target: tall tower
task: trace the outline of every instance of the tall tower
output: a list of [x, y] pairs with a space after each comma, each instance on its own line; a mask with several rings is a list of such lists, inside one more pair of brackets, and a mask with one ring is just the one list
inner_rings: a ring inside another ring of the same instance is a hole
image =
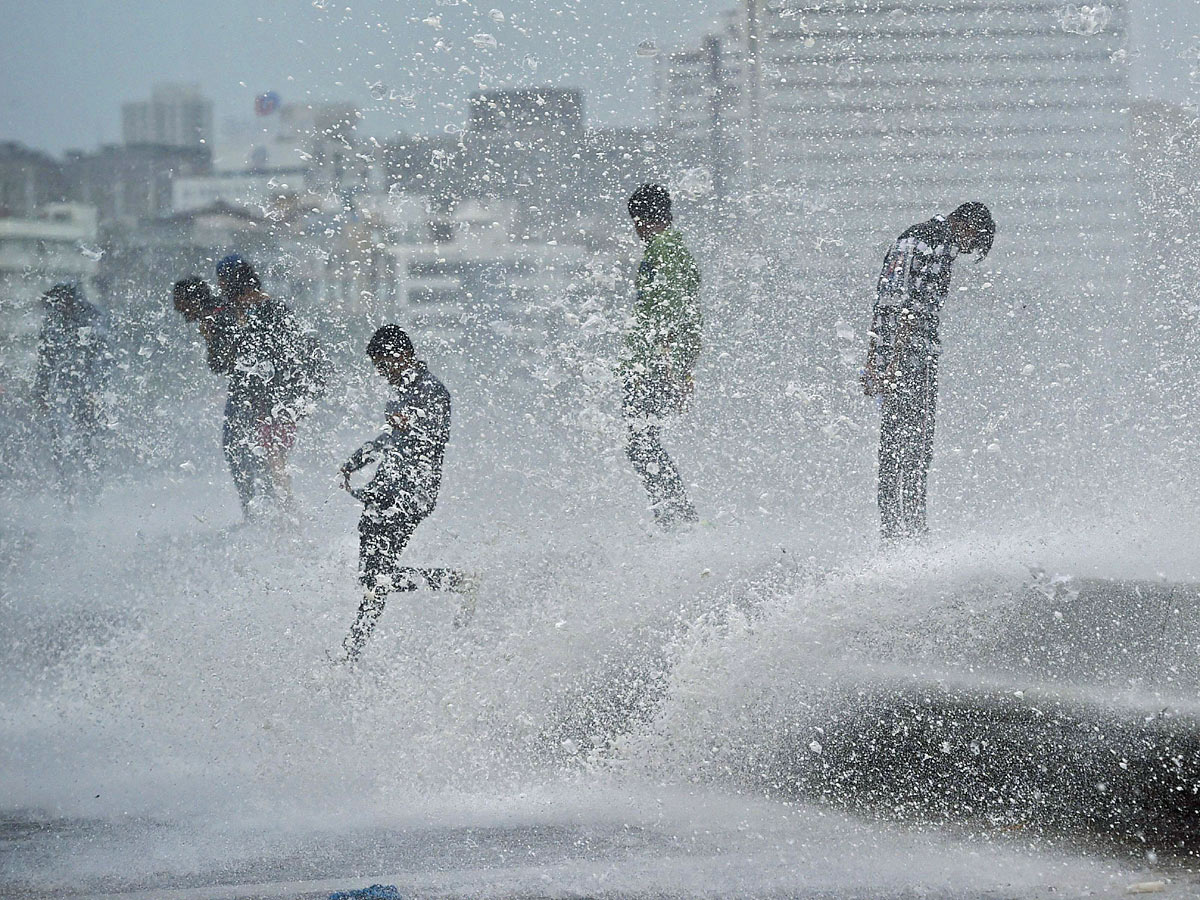
[[743, 0], [746, 18], [747, 130], [748, 187], [761, 192], [788, 226], [780, 231], [812, 246], [829, 238], [844, 241], [848, 254], [862, 263], [880, 254], [883, 244], [906, 226], [966, 200], [983, 200], [993, 209], [1000, 229], [996, 248], [1019, 246], [1024, 279], [1037, 279], [1037, 271], [1098, 280], [1109, 267], [1122, 274], [1130, 192], [1123, 165], [1129, 102], [1126, 45], [1126, 4], [1120, 1], [1077, 8], [1046, 0], [827, 0]]

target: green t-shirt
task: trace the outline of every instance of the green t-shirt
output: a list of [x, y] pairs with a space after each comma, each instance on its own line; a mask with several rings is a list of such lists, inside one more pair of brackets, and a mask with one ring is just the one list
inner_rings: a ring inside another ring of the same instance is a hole
[[631, 324], [625, 336], [625, 345], [618, 372], [623, 376], [638, 376], [681, 381], [688, 377], [700, 353], [703, 318], [699, 303], [700, 274], [694, 258], [684, 244], [681, 231], [669, 228], [648, 241], [636, 278], [636, 295]]

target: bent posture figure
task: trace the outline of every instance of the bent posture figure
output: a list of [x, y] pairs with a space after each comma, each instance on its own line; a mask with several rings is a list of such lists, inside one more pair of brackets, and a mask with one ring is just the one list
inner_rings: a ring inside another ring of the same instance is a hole
[[703, 317], [699, 306], [700, 272], [680, 233], [673, 225], [669, 191], [657, 184], [642, 185], [629, 200], [628, 209], [638, 235], [646, 247], [636, 278], [636, 300], [619, 369], [624, 391], [623, 412], [628, 429], [627, 454], [646, 491], [657, 523], [667, 529], [696, 522], [698, 517], [678, 471], [659, 439], [663, 417], [682, 411], [693, 391], [692, 371], [700, 352]]
[[229, 391], [225, 412], [223, 447], [245, 517], [250, 518], [254, 499], [262, 495], [289, 510], [294, 507], [286, 458], [293, 447], [299, 420], [311, 412], [324, 389], [327, 361], [323, 349], [312, 334], [304, 332], [290, 307], [262, 291], [260, 278], [250, 263], [235, 254], [222, 259], [217, 266], [218, 282], [228, 311], [201, 320], [209, 347], [210, 368], [229, 376]]
[[879, 454], [878, 495], [882, 535], [885, 540], [918, 538], [927, 532], [926, 501], [927, 475], [932, 458], [938, 371], [940, 313], [946, 299], [953, 262], [959, 252], [978, 252], [981, 261], [991, 249], [995, 228], [990, 212], [981, 202], [964, 203], [947, 217], [941, 215], [906, 229], [888, 251], [878, 283], [867, 363], [863, 376], [864, 393], [882, 400], [881, 432]]
[[[471, 578], [451, 569], [400, 567], [399, 558], [420, 522], [433, 512], [440, 486], [444, 454], [450, 435], [451, 396], [445, 387], [416, 356], [409, 336], [396, 325], [384, 325], [373, 335], [366, 350], [376, 369], [398, 393], [385, 407], [389, 429], [357, 450], [341, 468], [342, 486], [365, 505], [359, 525], [360, 545], [360, 578], [366, 593], [343, 645], [348, 661], [357, 658], [384, 609], [386, 595], [391, 591], [411, 591], [421, 587], [470, 593], [474, 586]], [[351, 488], [350, 476], [374, 461], [377, 465], [373, 478], [364, 489]], [[462, 625], [472, 611], [470, 596], [455, 621]]]

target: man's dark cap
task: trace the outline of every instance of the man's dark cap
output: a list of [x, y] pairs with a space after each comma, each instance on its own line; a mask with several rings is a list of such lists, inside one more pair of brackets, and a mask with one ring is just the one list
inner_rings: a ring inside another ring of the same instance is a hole
[[234, 290], [238, 296], [251, 290], [259, 290], [261, 286], [261, 280], [251, 264], [236, 252], [221, 259], [216, 266], [216, 274], [219, 280]]
[[631, 217], [635, 220], [649, 225], [668, 224], [672, 222], [671, 198], [667, 188], [659, 184], [647, 183], [641, 185], [628, 200], [628, 210]]
[[971, 247], [967, 248], [968, 252], [978, 252], [977, 260], [981, 260], [987, 256], [993, 244], [996, 228], [994, 220], [987, 206], [978, 200], [961, 204], [950, 216], [950, 219], [960, 221], [974, 228], [978, 233], [978, 237]]
[[385, 324], [375, 331], [367, 346], [367, 355], [373, 359], [384, 357], [411, 357], [415, 355], [415, 350], [411, 340], [405, 331], [395, 324]]

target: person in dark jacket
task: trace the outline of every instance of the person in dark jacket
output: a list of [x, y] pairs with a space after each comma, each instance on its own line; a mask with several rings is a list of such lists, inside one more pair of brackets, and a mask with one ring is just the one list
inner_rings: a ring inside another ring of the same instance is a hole
[[676, 466], [661, 443], [660, 428], [664, 418], [685, 408], [693, 389], [692, 371], [701, 352], [703, 317], [699, 302], [700, 272], [679, 230], [673, 227], [670, 192], [659, 184], [644, 184], [628, 200], [628, 210], [645, 250], [635, 281], [636, 298], [618, 369], [623, 389], [623, 414], [627, 424], [627, 455], [643, 483], [657, 523], [667, 529], [693, 524], [699, 519]]
[[46, 313], [39, 335], [33, 394], [34, 400], [46, 418], [51, 434], [51, 453], [63, 487], [76, 485], [82, 476], [94, 476], [97, 466], [96, 443], [102, 420], [102, 398], [112, 357], [108, 344], [108, 333], [102, 313], [85, 298], [82, 286], [76, 283], [59, 283], [43, 295]]
[[[416, 356], [411, 340], [398, 325], [386, 325], [374, 332], [366, 351], [376, 369], [396, 391], [396, 398], [386, 405], [388, 429], [355, 452], [339, 471], [343, 487], [365, 505], [359, 524], [360, 546], [360, 578], [366, 593], [343, 645], [346, 661], [357, 658], [383, 611], [386, 597], [390, 591], [410, 591], [422, 587], [468, 593], [474, 589], [470, 577], [446, 568], [422, 569], [400, 566], [399, 558], [419, 523], [434, 511], [441, 482], [444, 453], [450, 436], [451, 400], [448, 390]], [[351, 487], [351, 475], [375, 462], [375, 472], [366, 488]], [[469, 596], [454, 624], [463, 624], [473, 610], [473, 598]]]
[[176, 282], [173, 289], [174, 306], [188, 324], [196, 324], [205, 343], [207, 362], [211, 371], [217, 374], [228, 374], [232, 366], [232, 360], [235, 320], [232, 306], [213, 294], [209, 284], [202, 279], [194, 276]]
[[926, 500], [927, 476], [932, 457], [940, 341], [938, 320], [948, 292], [952, 266], [959, 253], [977, 253], [979, 262], [990, 252], [996, 228], [988, 207], [978, 201], [963, 204], [948, 216], [938, 216], [905, 230], [887, 252], [878, 285], [863, 385], [866, 396], [880, 398], [882, 408], [878, 492], [882, 534], [885, 540], [912, 539], [927, 533]]
[[223, 317], [212, 320], [209, 362], [213, 369], [229, 376], [229, 393], [225, 413], [223, 445], [245, 515], [250, 516], [254, 499], [261, 495], [291, 509], [293, 501], [286, 457], [294, 445], [298, 420], [310, 412], [320, 391], [310, 374], [320, 369], [323, 352], [314, 338], [304, 333], [289, 306], [263, 292], [258, 274], [249, 262], [235, 254], [223, 258], [217, 265], [218, 285], [231, 313], [227, 322]]

